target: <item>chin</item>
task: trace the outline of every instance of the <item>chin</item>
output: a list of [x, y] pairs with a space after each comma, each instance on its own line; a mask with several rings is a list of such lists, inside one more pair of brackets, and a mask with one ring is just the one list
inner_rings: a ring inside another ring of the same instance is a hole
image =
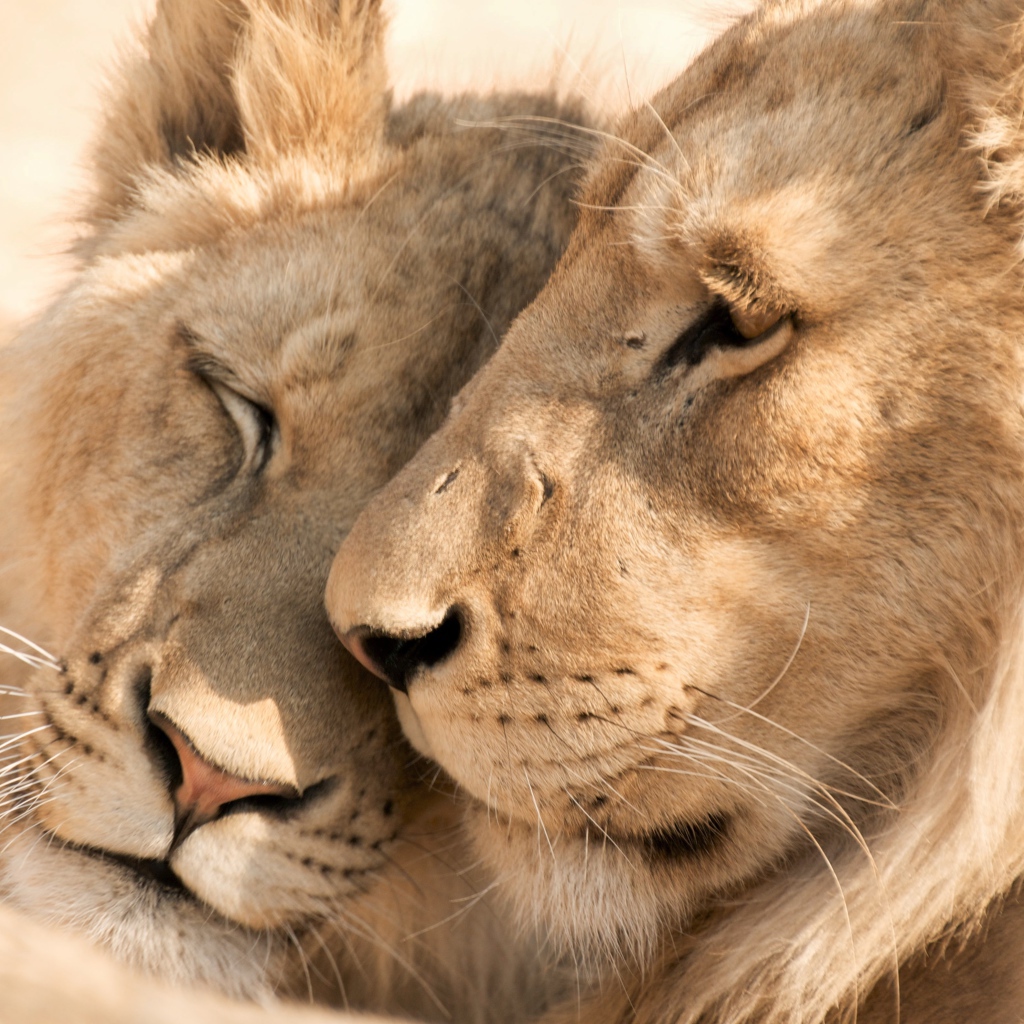
[[5, 901], [45, 924], [71, 930], [112, 952], [118, 959], [172, 984], [211, 988], [233, 998], [270, 1002], [284, 961], [284, 944], [271, 933], [254, 931], [223, 918], [196, 897], [172, 875], [162, 873], [153, 862], [115, 856], [66, 844], [38, 827], [28, 829], [9, 844], [2, 865], [2, 885]]
[[659, 872], [648, 864], [641, 845], [607, 839], [595, 831], [581, 835], [546, 832], [540, 825], [502, 819], [479, 804], [468, 811], [467, 824], [474, 846], [501, 884], [499, 891], [509, 905], [521, 929], [535, 930], [541, 938], [588, 975], [595, 975], [608, 964], [644, 960], [651, 956], [666, 913], [683, 918], [692, 911], [693, 901], [686, 892], [668, 891]]

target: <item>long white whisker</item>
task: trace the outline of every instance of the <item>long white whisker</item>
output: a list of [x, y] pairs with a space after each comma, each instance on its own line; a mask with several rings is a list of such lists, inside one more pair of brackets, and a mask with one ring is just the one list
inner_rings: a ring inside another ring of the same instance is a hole
[[346, 922], [357, 934], [361, 935], [389, 955], [395, 963], [402, 967], [421, 987], [424, 992], [442, 1014], [449, 1016], [449, 1011], [419, 970], [406, 957], [401, 954], [366, 922], [357, 917], [349, 909], [339, 907], [339, 911]]
[[[626, 853], [619, 845], [606, 829], [597, 822], [574, 796], [566, 789], [566, 794], [569, 798], [602, 835], [607, 842], [610, 842], [627, 863], [635, 867], [634, 863]], [[586, 851], [589, 855], [589, 844]], [[589, 828], [586, 833], [589, 835]]]
[[14, 649], [0, 642], [0, 653], [5, 653], [12, 656], [33, 668], [47, 668], [56, 671], [60, 671], [59, 664], [47, 660], [42, 657]]
[[0, 626], [0, 632], [24, 644], [55, 665], [59, 665], [59, 659], [49, 651], [18, 633], [6, 627]]
[[[671, 170], [646, 151], [625, 139], [605, 130], [593, 127], [573, 124], [557, 118], [538, 115], [515, 115], [490, 121], [474, 122], [464, 121], [456, 122], [469, 127], [493, 128], [505, 130], [525, 125], [538, 126], [547, 131], [552, 128], [567, 129], [577, 135], [598, 138], [619, 146], [635, 157], [631, 165], [645, 168], [658, 175], [674, 187], [679, 187], [679, 181]], [[564, 136], [554, 135], [555, 140], [564, 144], [571, 141], [578, 150], [579, 144]], [[589, 149], [584, 149], [588, 156], [592, 155]], [[574, 145], [566, 145], [567, 149], [572, 150]], [[536, 135], [541, 136], [541, 132], [535, 128]]]
[[523, 769], [524, 777], [534, 805], [539, 828], [543, 833], [550, 851], [553, 862], [557, 862], [553, 844], [550, 837], [543, 820], [538, 802], [530, 781], [528, 773], [524, 764]]
[[[774, 728], [821, 755], [859, 780], [876, 793], [884, 806], [894, 810], [896, 806], [888, 796], [868, 778], [848, 764], [794, 731], [755, 711], [722, 697], [707, 693], [702, 690], [700, 692], [728, 706], [733, 707], [741, 713], [745, 713], [769, 726]], [[740, 744], [753, 746], [719, 728], [716, 724], [700, 717], [689, 714], [685, 716], [689, 722], [699, 728], [718, 733]]]
[[48, 724], [46, 724], [23, 732], [6, 739], [0, 743], [0, 751], [7, 749], [14, 745], [31, 736], [52, 727]]
[[691, 170], [689, 162], [684, 153], [678, 140], [671, 131], [659, 112], [649, 100], [645, 100], [644, 105], [656, 119], [667, 137], [671, 141], [687, 172]]
[[349, 1008], [349, 1003], [346, 986], [337, 963], [336, 957], [316, 928], [312, 928], [309, 932], [316, 940], [322, 949], [326, 957], [338, 986], [345, 1008]]

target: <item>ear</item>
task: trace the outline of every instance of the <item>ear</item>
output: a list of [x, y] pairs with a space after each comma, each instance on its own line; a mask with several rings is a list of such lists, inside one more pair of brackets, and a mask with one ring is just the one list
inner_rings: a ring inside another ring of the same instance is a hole
[[111, 87], [92, 159], [96, 183], [84, 220], [97, 233], [132, 209], [141, 183], [156, 169], [181, 174], [203, 157], [246, 159], [258, 165], [288, 152], [315, 149], [365, 153], [382, 139], [390, 100], [383, 51], [383, 20], [379, 0], [159, 0], [155, 15], [133, 51], [123, 59]]
[[231, 63], [247, 14], [241, 0], [160, 0], [152, 20], [132, 50], [124, 55], [109, 87], [99, 133], [92, 152], [95, 185], [86, 220], [95, 230], [119, 218], [131, 205], [140, 179], [152, 168], [171, 168], [201, 152], [227, 156], [244, 150], [244, 139], [231, 84]]
[[329, 6], [307, 0], [278, 0], [274, 3], [250, 3], [250, 26], [242, 43], [234, 79], [249, 156], [257, 164], [267, 165], [285, 156], [309, 155], [354, 167], [381, 152], [390, 102], [383, 46], [385, 20], [381, 12], [381, 0], [334, 0]]

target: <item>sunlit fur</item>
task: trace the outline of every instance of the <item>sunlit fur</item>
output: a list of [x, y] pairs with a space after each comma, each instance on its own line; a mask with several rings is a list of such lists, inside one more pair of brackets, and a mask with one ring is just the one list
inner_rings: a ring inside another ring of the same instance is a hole
[[459, 616], [459, 644], [410, 675], [398, 708], [408, 736], [476, 799], [469, 820], [479, 850], [525, 922], [536, 919], [603, 992], [566, 1009], [566, 1019], [684, 1024], [1019, 1021], [1024, 999], [1024, 912], [1015, 891], [1024, 870], [1024, 403], [1022, 234], [1024, 190], [1024, 11], [1017, 2], [773, 2], [727, 31], [677, 80], [622, 121], [590, 169], [579, 225], [547, 288], [513, 326], [497, 355], [464, 391], [447, 423], [364, 512], [340, 550], [327, 591], [333, 622], [357, 652], [365, 629], [410, 638]]
[[[444, 101], [426, 94], [392, 110], [382, 54], [383, 24], [376, 0], [164, 0], [113, 81], [92, 159], [95, 181], [83, 207], [77, 274], [62, 295], [0, 353], [0, 625], [0, 711], [0, 887], [8, 907], [87, 937], [161, 979], [267, 1000], [274, 991], [434, 1018], [515, 1019], [538, 1006], [554, 976], [539, 977], [534, 947], [507, 940], [460, 834], [452, 801], [401, 737], [390, 701], [335, 641], [321, 602], [330, 559], [357, 512], [440, 422], [453, 394], [488, 357], [513, 317], [538, 291], [569, 236], [575, 167], [562, 152], [463, 124], [516, 115], [573, 118], [575, 107], [544, 95], [500, 95]], [[157, 712], [175, 725], [203, 758], [239, 778], [292, 786], [301, 798], [243, 804], [192, 833], [170, 853], [175, 760], [146, 716]], [[169, 862], [185, 891], [150, 881], [108, 853]], [[45, 990], [77, 977], [53, 963]]]

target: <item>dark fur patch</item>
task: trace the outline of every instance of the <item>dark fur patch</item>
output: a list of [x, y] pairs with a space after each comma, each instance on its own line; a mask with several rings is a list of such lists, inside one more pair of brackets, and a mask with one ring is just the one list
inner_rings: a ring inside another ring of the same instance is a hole
[[243, 130], [236, 111], [217, 112], [219, 116], [212, 116], [210, 112], [198, 107], [189, 112], [189, 116], [184, 119], [165, 117], [160, 126], [169, 158], [176, 163], [193, 162], [198, 155], [206, 154], [227, 157], [244, 153], [246, 148]]
[[935, 121], [943, 113], [945, 102], [945, 90], [942, 90], [934, 99], [913, 117], [905, 133], [905, 137], [909, 138], [922, 130]]
[[699, 822], [678, 822], [666, 828], [653, 831], [642, 837], [641, 842], [651, 861], [689, 859], [709, 854], [725, 838], [728, 828], [728, 816], [721, 814], [714, 814]]

